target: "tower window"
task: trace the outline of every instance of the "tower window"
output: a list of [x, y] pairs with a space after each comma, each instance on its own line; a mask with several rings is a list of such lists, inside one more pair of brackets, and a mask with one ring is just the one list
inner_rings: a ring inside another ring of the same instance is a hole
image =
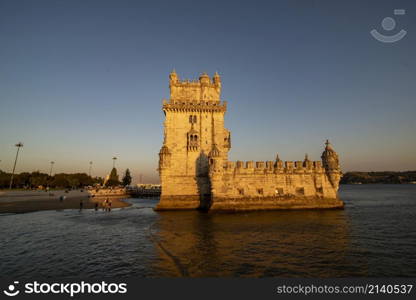
[[188, 144], [187, 142], [188, 150], [194, 151], [197, 150], [198, 146], [198, 135], [196, 134], [189, 133], [187, 134], [187, 138]]
[[304, 195], [305, 194], [304, 189], [302, 186], [301, 188], [297, 188], [296, 191], [296, 193], [300, 195]]
[[275, 194], [278, 195], [283, 195], [284, 193], [283, 188], [276, 188], [275, 190]]
[[197, 123], [197, 116], [195, 115], [190, 115], [189, 118], [189, 123], [193, 124]]

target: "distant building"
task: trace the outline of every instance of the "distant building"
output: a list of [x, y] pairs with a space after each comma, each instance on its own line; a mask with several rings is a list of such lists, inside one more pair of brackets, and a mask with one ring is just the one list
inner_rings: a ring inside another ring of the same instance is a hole
[[152, 189], [159, 190], [161, 189], [161, 185], [159, 184], [138, 184], [136, 185], [138, 189]]
[[221, 79], [217, 73], [211, 78], [204, 73], [195, 81], [185, 80], [181, 81], [174, 70], [170, 75], [170, 100], [163, 100], [163, 111], [165, 115], [163, 145], [159, 154], [159, 171], [162, 190], [160, 201], [155, 209], [188, 209], [239, 210], [317, 208], [330, 208], [343, 207], [343, 202], [338, 199], [337, 193], [341, 176], [338, 157], [328, 141], [320, 161], [310, 161], [307, 156], [301, 161], [282, 161], [277, 156], [275, 161], [259, 162], [228, 161], [228, 152], [231, 147], [231, 133], [224, 126], [224, 116], [227, 109], [227, 103], [221, 100]]

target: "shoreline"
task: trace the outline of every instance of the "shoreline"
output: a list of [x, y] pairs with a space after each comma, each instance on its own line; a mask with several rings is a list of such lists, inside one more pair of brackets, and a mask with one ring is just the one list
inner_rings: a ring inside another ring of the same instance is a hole
[[[83, 204], [83, 209], [94, 209], [97, 202], [98, 204], [98, 209], [102, 211], [104, 201], [108, 198], [112, 201], [111, 209], [132, 206], [123, 200], [131, 197], [128, 195], [110, 195], [96, 196], [92, 197], [88, 191], [70, 191], [66, 193], [63, 191], [51, 191], [50, 193], [34, 191], [35, 192], [24, 192], [17, 191], [4, 194], [0, 194], [0, 214], [23, 213], [48, 210], [79, 209], [81, 200]], [[60, 201], [60, 196], [66, 196], [66, 199]]]

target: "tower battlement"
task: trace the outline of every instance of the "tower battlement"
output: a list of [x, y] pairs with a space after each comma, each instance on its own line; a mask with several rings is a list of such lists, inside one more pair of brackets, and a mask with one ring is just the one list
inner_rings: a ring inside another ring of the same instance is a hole
[[170, 80], [169, 84], [170, 88], [170, 101], [173, 102], [179, 101], [194, 102], [219, 102], [221, 97], [221, 79], [218, 73], [215, 73], [212, 79], [205, 73], [201, 74], [198, 80], [180, 80], [178, 76], [175, 71], [172, 71], [169, 76]]
[[318, 173], [322, 173], [325, 171], [322, 167], [322, 161], [310, 161], [306, 163], [306, 165], [304, 161], [285, 161], [280, 163], [273, 161], [256, 161], [258, 162], [250, 161], [226, 161], [223, 166], [223, 172], [229, 174], [235, 173], [254, 174], [270, 173], [281, 174], [304, 173], [309, 173], [313, 172]]

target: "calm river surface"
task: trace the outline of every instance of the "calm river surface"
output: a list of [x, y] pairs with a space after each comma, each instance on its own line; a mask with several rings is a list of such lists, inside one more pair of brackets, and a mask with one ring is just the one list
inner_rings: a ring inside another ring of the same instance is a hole
[[201, 213], [196, 211], [159, 213], [152, 210], [158, 200], [142, 199], [128, 199], [134, 206], [109, 212], [86, 210], [80, 212], [76, 210], [48, 211], [0, 216], [0, 276], [19, 278], [85, 278], [122, 277], [174, 277], [178, 276], [205, 277], [344, 277], [366, 276], [373, 277], [396, 276], [416, 276], [416, 185], [343, 185], [339, 194], [346, 204], [345, 210], [315, 211], [276, 211], [227, 214], [223, 213]]

